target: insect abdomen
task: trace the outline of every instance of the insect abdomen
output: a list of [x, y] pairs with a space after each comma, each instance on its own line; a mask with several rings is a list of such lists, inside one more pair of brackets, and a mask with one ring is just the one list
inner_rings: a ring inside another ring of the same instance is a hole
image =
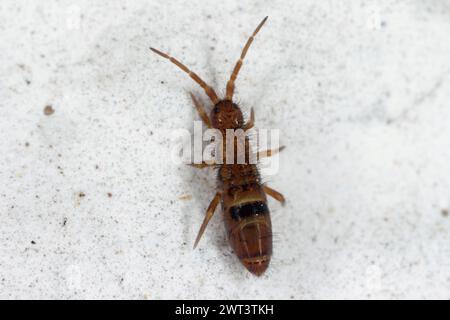
[[266, 270], [270, 262], [272, 251], [272, 236], [270, 214], [267, 205], [265, 201], [253, 201], [236, 205], [229, 208], [227, 214], [226, 222], [230, 244], [243, 265], [252, 273], [259, 276]]

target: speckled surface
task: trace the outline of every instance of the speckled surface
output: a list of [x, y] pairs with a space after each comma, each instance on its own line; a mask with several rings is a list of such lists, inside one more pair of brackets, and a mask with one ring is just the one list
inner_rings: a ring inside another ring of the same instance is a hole
[[[239, 1], [201, 2], [119, 1], [2, 1], [0, 9], [0, 180], [0, 298], [121, 298], [144, 299], [185, 298], [295, 298], [450, 298], [450, 40], [450, 1], [260, 1], [245, 5]], [[186, 93], [189, 89], [201, 93], [192, 80], [147, 50], [150, 45], [172, 53], [223, 92], [225, 82], [249, 33], [265, 15], [271, 16], [251, 48], [236, 86], [243, 110], [255, 107], [257, 126], [281, 129], [281, 142], [287, 146], [280, 158], [280, 173], [267, 179], [271, 186], [284, 193], [288, 201], [285, 208], [270, 200], [275, 238], [274, 255], [270, 270], [261, 278], [252, 277], [237, 261], [226, 241], [221, 215], [215, 215], [197, 250], [191, 248], [215, 187], [215, 172], [174, 165], [169, 159], [171, 148], [170, 132], [181, 127], [192, 131], [192, 121], [198, 118]]]

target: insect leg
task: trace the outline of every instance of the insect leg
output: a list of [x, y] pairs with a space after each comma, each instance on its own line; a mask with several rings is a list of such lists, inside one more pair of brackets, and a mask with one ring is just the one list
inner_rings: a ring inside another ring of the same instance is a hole
[[194, 249], [195, 249], [203, 234], [208, 224], [214, 213], [216, 208], [220, 201], [221, 197], [221, 193], [217, 192], [215, 196], [211, 202], [208, 208], [203, 222], [201, 226], [194, 244]]
[[203, 88], [205, 92], [214, 104], [216, 104], [219, 100], [217, 95], [214, 90], [214, 89], [209, 86], [196, 74], [189, 69], [183, 64], [174, 58], [165, 53], [153, 48], [150, 48], [152, 51], [161, 56], [169, 60], [185, 72], [197, 83]]
[[234, 68], [231, 76], [228, 82], [227, 81], [226, 92], [226, 99], [228, 100], [232, 100], [233, 95], [234, 91], [234, 82], [236, 79], [240, 69], [243, 63], [243, 59], [244, 59], [249, 48], [254, 39], [254, 38], [268, 18], [267, 16], [266, 16], [257, 27], [253, 33], [249, 38], [246, 43], [241, 53], [241, 55]]
[[283, 195], [275, 190], [265, 185], [263, 185], [263, 189], [265, 193], [266, 193], [278, 201], [283, 205], [285, 204], [285, 199]]
[[190, 92], [190, 96], [201, 118], [208, 128], [212, 128], [211, 122], [210, 119], [207, 114], [204, 107], [201, 102], [196, 99], [194, 95]]
[[250, 120], [245, 124], [244, 129], [245, 130], [251, 129], [254, 125], [255, 119], [254, 109], [252, 108], [251, 107]]
[[273, 155], [280, 152], [284, 149], [285, 149], [285, 146], [282, 146], [276, 149], [260, 151], [257, 154], [257, 158], [259, 159], [272, 156]]

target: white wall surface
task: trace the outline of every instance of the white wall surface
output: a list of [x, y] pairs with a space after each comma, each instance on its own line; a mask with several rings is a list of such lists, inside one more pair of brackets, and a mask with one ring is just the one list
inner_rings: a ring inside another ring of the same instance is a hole
[[[418, 298], [450, 299], [450, 1], [215, 1], [0, 1], [0, 298], [121, 298], [144, 299], [197, 298], [219, 299]], [[180, 59], [223, 93], [227, 79], [248, 35], [266, 14], [270, 18], [252, 45], [236, 85], [241, 105], [246, 113], [254, 106], [258, 128], [280, 128], [281, 143], [288, 147], [281, 155], [279, 173], [264, 179], [288, 198], [285, 208], [270, 199], [275, 237], [273, 263], [262, 278], [253, 277], [239, 264], [227, 242], [221, 214], [215, 215], [196, 251], [191, 249], [206, 208], [215, 192], [215, 172], [174, 165], [171, 161], [171, 132], [182, 127], [192, 131], [193, 121], [199, 119], [186, 92], [193, 91], [207, 100], [196, 84], [187, 76], [148, 50], [149, 45], [167, 51]], [[50, 104], [55, 112], [46, 116], [42, 110]]]

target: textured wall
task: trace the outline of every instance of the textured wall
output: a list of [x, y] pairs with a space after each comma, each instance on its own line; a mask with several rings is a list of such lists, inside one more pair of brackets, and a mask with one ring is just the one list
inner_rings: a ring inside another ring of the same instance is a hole
[[[0, 19], [0, 298], [342, 298], [450, 298], [450, 1], [222, 1], [127, 1], [1, 1]], [[171, 132], [180, 128], [193, 130], [192, 121], [199, 119], [186, 92], [192, 90], [206, 99], [194, 82], [180, 71], [148, 50], [149, 45], [170, 52], [223, 92], [226, 81], [248, 35], [266, 14], [270, 17], [253, 44], [236, 85], [243, 110], [255, 107], [257, 127], [281, 129], [281, 143], [288, 147], [280, 157], [279, 174], [266, 178], [271, 186], [284, 193], [288, 201], [284, 208], [270, 199], [275, 236], [274, 255], [269, 271], [261, 278], [252, 277], [236, 260], [226, 240], [221, 214], [215, 215], [196, 251], [191, 248], [215, 187], [214, 170], [199, 170], [171, 163]]]

